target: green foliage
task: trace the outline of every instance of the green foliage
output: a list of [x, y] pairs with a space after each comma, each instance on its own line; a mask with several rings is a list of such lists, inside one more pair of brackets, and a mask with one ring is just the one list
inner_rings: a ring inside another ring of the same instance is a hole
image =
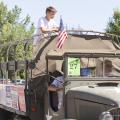
[[[34, 30], [34, 25], [35, 24], [31, 23], [29, 15], [28, 14], [25, 18], [21, 19], [21, 14], [22, 10], [16, 6], [11, 10], [8, 10], [7, 6], [2, 2], [0, 4], [0, 44], [5, 44], [9, 42], [14, 43], [12, 42], [19, 41], [23, 41], [24, 39], [28, 39], [32, 37]], [[8, 60], [16, 60], [14, 59], [20, 60], [18, 59], [22, 60], [24, 59], [25, 51], [24, 53], [24, 48], [23, 44], [18, 45], [20, 46], [15, 47], [14, 45], [10, 50], [9, 56]], [[1, 53], [0, 54], [0, 60], [2, 60], [6, 61], [7, 59], [6, 57], [7, 47], [3, 47], [5, 48], [0, 48]], [[31, 54], [31, 52], [29, 52], [32, 48], [33, 47], [29, 47], [31, 48], [28, 52], [28, 56], [30, 60]], [[16, 54], [17, 55], [13, 55], [14, 51], [16, 51]], [[16, 48], [16, 50], [14, 49]]]
[[118, 8], [114, 10], [114, 14], [113, 15], [111, 19], [110, 17], [110, 19], [107, 26], [106, 31], [106, 32], [117, 35], [120, 35], [120, 10]]

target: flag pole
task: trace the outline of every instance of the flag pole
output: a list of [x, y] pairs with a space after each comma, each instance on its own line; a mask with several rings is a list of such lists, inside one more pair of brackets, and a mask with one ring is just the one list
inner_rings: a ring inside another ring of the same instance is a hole
[[60, 19], [62, 19], [62, 15], [60, 15]]

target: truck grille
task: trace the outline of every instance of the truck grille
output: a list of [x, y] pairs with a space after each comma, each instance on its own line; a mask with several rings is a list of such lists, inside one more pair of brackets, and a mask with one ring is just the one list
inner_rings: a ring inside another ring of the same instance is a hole
[[110, 112], [114, 119], [112, 120], [120, 120], [120, 108], [116, 108], [109, 111]]

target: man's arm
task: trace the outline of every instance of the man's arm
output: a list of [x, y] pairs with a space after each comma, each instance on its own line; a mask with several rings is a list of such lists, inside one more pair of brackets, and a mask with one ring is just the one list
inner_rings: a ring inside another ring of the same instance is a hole
[[55, 92], [63, 90], [63, 88], [58, 88], [54, 86], [49, 86], [48, 88], [48, 92], [49, 91]]
[[58, 28], [46, 29], [45, 27], [41, 27], [40, 30], [42, 33], [51, 32], [58, 32]]

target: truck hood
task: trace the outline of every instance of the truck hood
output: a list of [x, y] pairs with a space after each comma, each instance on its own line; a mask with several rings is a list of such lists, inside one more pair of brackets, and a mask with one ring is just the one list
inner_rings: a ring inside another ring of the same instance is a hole
[[73, 97], [74, 95], [74, 98], [88, 101], [95, 102], [101, 104], [103, 104], [116, 107], [120, 107], [120, 87], [105, 87], [93, 86], [95, 87], [91, 86], [93, 87], [85, 86], [80, 86], [82, 87], [77, 87], [73, 88], [68, 91], [68, 96], [71, 97], [69, 96]]

